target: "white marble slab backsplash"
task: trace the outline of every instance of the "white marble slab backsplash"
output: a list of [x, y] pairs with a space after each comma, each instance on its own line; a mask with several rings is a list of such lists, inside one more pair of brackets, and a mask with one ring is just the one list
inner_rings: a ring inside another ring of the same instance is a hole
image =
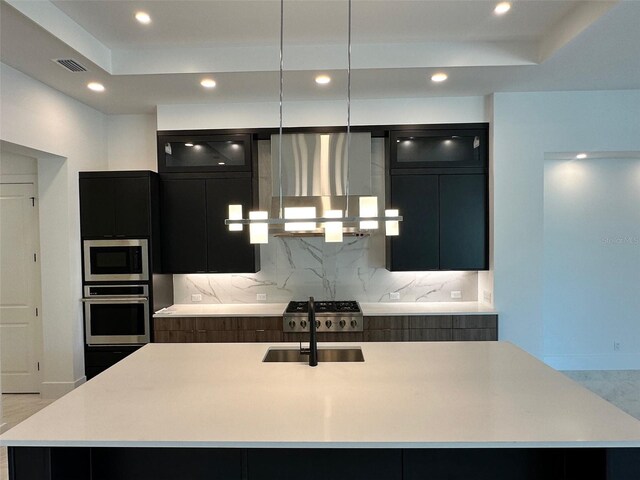
[[[256, 303], [258, 294], [267, 294], [267, 303], [279, 303], [304, 299], [310, 296], [320, 299], [354, 299], [361, 302], [390, 302], [390, 293], [396, 292], [400, 294], [399, 302], [478, 301], [478, 272], [390, 272], [385, 269], [385, 240], [383, 232], [379, 231], [368, 237], [346, 237], [342, 244], [325, 243], [323, 238], [313, 237], [294, 238], [270, 237], [270, 243], [261, 247], [261, 271], [254, 274], [200, 274], [174, 275], [174, 303], [191, 303], [191, 294], [202, 294], [202, 303]], [[271, 201], [270, 145], [268, 141], [260, 141], [258, 145], [260, 208], [268, 211]], [[372, 139], [372, 194], [378, 196], [380, 210], [384, 205], [384, 139]], [[461, 298], [452, 300], [450, 291], [461, 291]]]
[[254, 274], [200, 274], [174, 275], [174, 303], [191, 303], [191, 294], [202, 294], [202, 303], [256, 303], [258, 293], [267, 295], [267, 302], [287, 302], [293, 299], [302, 299], [313, 296], [319, 299], [353, 299], [363, 302], [389, 302], [391, 292], [399, 292], [399, 301], [410, 302], [451, 301], [451, 291], [460, 291], [463, 297], [453, 301], [477, 301], [477, 272], [390, 272], [378, 264], [375, 258], [370, 258], [372, 237], [348, 239], [344, 244], [327, 244], [320, 238], [271, 238], [269, 244], [261, 246], [262, 270]]

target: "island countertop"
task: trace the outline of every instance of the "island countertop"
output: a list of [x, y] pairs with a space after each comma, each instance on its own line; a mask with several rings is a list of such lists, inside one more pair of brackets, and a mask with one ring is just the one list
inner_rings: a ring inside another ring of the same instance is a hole
[[[496, 310], [479, 302], [469, 301], [462, 302], [387, 302], [375, 303], [359, 302], [364, 316], [446, 315], [465, 315], [496, 314]], [[281, 317], [287, 305], [286, 303], [227, 304], [198, 304], [175, 304], [154, 313], [154, 317], [158, 318], [169, 317], [227, 317], [234, 316]]]
[[302, 363], [262, 363], [268, 344], [150, 344], [0, 436], [2, 446], [67, 446], [297, 448], [407, 448], [640, 446], [640, 422], [507, 342], [425, 342], [417, 343], [363, 343], [364, 363], [322, 363], [314, 368]]

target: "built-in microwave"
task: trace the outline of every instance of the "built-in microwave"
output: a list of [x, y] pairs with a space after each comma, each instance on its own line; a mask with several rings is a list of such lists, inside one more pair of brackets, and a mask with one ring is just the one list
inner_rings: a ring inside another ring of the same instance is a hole
[[148, 241], [144, 239], [122, 239], [120, 240], [84, 240], [83, 244], [84, 260], [84, 282], [105, 281], [149, 281], [148, 256]]
[[144, 344], [150, 342], [150, 318], [148, 290], [148, 285], [111, 285], [88, 285], [84, 287], [84, 295], [85, 339], [87, 345], [113, 345]]

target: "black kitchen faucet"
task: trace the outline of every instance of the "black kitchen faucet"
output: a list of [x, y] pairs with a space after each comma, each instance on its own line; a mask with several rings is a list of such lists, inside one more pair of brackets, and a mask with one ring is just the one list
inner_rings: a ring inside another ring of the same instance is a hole
[[310, 296], [308, 306], [308, 321], [310, 334], [309, 341], [309, 348], [300, 348], [300, 354], [309, 354], [309, 366], [317, 366], [318, 362], [317, 337], [317, 331], [316, 326], [315, 313], [314, 298]]

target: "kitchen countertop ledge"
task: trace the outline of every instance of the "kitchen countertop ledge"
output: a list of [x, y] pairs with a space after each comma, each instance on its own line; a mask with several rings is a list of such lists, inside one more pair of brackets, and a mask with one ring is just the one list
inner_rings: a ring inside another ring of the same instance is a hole
[[[360, 303], [364, 316], [446, 315], [470, 315], [493, 314], [497, 313], [493, 308], [477, 302], [390, 302], [388, 303]], [[157, 318], [170, 317], [231, 317], [272, 316], [281, 317], [286, 307], [287, 303], [260, 303], [258, 304], [176, 304], [158, 311], [153, 316]]]
[[[361, 345], [365, 361], [361, 363], [321, 363], [314, 369], [303, 363], [262, 363], [269, 344], [149, 344], [0, 436], [0, 446], [298, 448], [387, 448], [640, 447], [640, 422], [513, 345], [505, 342], [409, 342], [405, 343], [369, 343]], [[356, 344], [333, 344], [338, 348]]]

